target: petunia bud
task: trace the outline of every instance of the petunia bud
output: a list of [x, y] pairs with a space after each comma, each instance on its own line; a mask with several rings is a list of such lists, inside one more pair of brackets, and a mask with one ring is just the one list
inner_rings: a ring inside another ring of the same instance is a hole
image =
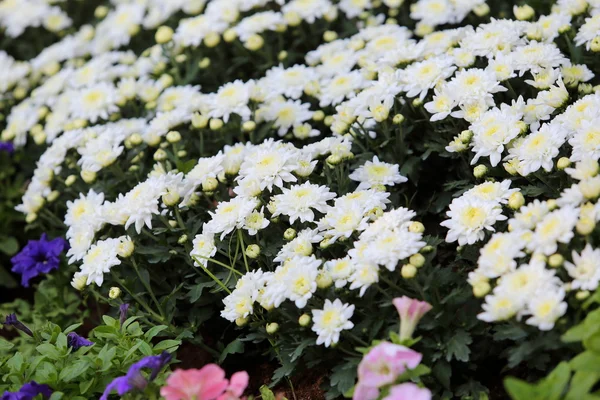
[[425, 314], [433, 308], [429, 303], [410, 298], [406, 296], [403, 296], [398, 298], [394, 298], [392, 302], [398, 312], [400, 320], [400, 340], [406, 340], [411, 338], [418, 323], [423, 316]]

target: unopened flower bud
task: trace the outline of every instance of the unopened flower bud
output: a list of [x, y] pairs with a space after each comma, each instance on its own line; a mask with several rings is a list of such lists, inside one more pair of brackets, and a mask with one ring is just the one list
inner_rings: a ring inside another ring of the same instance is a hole
[[333, 283], [333, 280], [330, 273], [326, 270], [320, 270], [318, 274], [316, 279], [317, 287], [320, 289], [326, 289], [330, 287]]
[[557, 169], [562, 170], [566, 169], [567, 168], [571, 165], [571, 161], [566, 157], [561, 157], [557, 162]]
[[68, 188], [69, 187], [76, 181], [77, 177], [76, 175], [69, 175], [65, 180], [65, 184]]
[[513, 12], [517, 20], [523, 21], [531, 19], [535, 14], [535, 10], [530, 6], [526, 4], [527, 5], [519, 6], [514, 6], [513, 8]]
[[35, 213], [28, 213], [26, 216], [25, 220], [27, 224], [29, 224], [33, 222], [37, 219], [37, 214]]
[[193, 127], [197, 129], [202, 129], [207, 127], [209, 121], [208, 117], [205, 116], [198, 113], [193, 113], [191, 119]]
[[484, 297], [486, 295], [490, 292], [491, 288], [490, 284], [487, 282], [479, 282], [473, 286], [473, 294], [478, 298]]
[[260, 255], [261, 251], [260, 246], [256, 244], [252, 244], [248, 245], [245, 251], [246, 256], [252, 259], [256, 259]]
[[284, 61], [288, 56], [288, 52], [284, 50], [283, 50], [279, 52], [277, 57], [279, 61]]
[[590, 292], [587, 290], [581, 290], [583, 291], [578, 291], [575, 296], [577, 300], [581, 300], [580, 301], [587, 299], [590, 295]]
[[299, 317], [298, 322], [301, 327], [307, 327], [311, 322], [311, 318], [309, 314], [303, 314]]
[[215, 178], [210, 177], [205, 179], [202, 183], [202, 190], [205, 192], [214, 192], [217, 188], [219, 183], [217, 179]]
[[319, 247], [322, 249], [327, 249], [331, 244], [331, 238], [326, 237], [320, 242]]
[[393, 116], [392, 122], [397, 125], [399, 125], [403, 123], [405, 119], [405, 117], [401, 114], [397, 114]]
[[415, 267], [419, 268], [423, 266], [425, 262], [425, 258], [422, 254], [418, 253], [415, 253], [417, 254], [414, 254], [409, 258], [409, 262], [410, 264], [415, 266]]
[[520, 208], [524, 205], [525, 201], [524, 197], [520, 191], [511, 194], [509, 198], [508, 203], [509, 207], [514, 210], [518, 210]]
[[553, 268], [557, 268], [564, 264], [564, 258], [561, 254], [557, 253], [551, 255], [548, 259], [548, 265]]
[[414, 221], [410, 223], [409, 227], [409, 231], [415, 233], [422, 233], [425, 231], [425, 227], [424, 226], [421, 222], [417, 221]]
[[434, 247], [430, 245], [426, 245], [419, 251], [422, 253], [426, 254], [432, 252], [434, 249]]
[[155, 36], [155, 39], [158, 44], [163, 44], [168, 42], [172, 40], [173, 34], [173, 29], [167, 26], [162, 26], [157, 29]]
[[225, 42], [230, 43], [234, 41], [237, 37], [237, 34], [235, 30], [231, 28], [229, 29], [227, 29], [223, 34], [223, 38]]
[[342, 158], [338, 155], [336, 154], [332, 154], [327, 157], [326, 162], [331, 166], [335, 166], [341, 163], [342, 162]]
[[325, 114], [322, 110], [318, 110], [313, 113], [312, 118], [313, 120], [318, 122], [319, 121], [323, 121], [324, 117], [325, 119]]
[[587, 95], [592, 93], [593, 91], [593, 87], [591, 84], [587, 83], [580, 83], [578, 86], [578, 92], [584, 95]]
[[249, 120], [251, 121], [246, 121], [242, 124], [242, 128], [244, 132], [251, 132], [255, 130], [256, 128], [256, 122]]
[[327, 31], [325, 31], [323, 35], [323, 40], [326, 42], [330, 42], [335, 40], [339, 37], [338, 36], [337, 32], [329, 30]]
[[162, 201], [165, 206], [170, 207], [174, 206], [178, 204], [180, 200], [180, 196], [179, 193], [172, 191], [167, 191], [166, 193], [162, 195]]
[[214, 131], [218, 130], [222, 128], [224, 124], [223, 120], [216, 118], [214, 118], [210, 120], [209, 124], [209, 128]]
[[334, 120], [333, 116], [329, 115], [325, 117], [323, 121], [325, 125], [329, 127], [333, 124]]
[[581, 192], [585, 198], [590, 199], [597, 199], [600, 195], [600, 177], [593, 177], [595, 178], [590, 178], [582, 180], [578, 185]]
[[423, 102], [420, 98], [415, 98], [412, 102], [413, 107], [417, 108], [422, 106]]
[[263, 37], [258, 34], [252, 34], [244, 43], [244, 47], [251, 51], [256, 51], [263, 47], [264, 43], [264, 41]]
[[96, 172], [95, 172], [88, 170], [83, 170], [80, 174], [84, 182], [89, 184], [95, 181], [97, 176]]
[[248, 318], [244, 318], [240, 317], [235, 320], [236, 325], [239, 327], [241, 327], [247, 324], [248, 320]]
[[111, 287], [109, 291], [109, 298], [114, 300], [115, 299], [119, 298], [121, 294], [121, 289], [117, 287]]
[[289, 241], [293, 240], [296, 236], [297, 235], [297, 231], [296, 230], [292, 228], [288, 228], [284, 233], [284, 239]]
[[59, 196], [60, 194], [60, 192], [56, 190], [50, 192], [47, 197], [47, 201], [50, 203], [54, 202]]
[[130, 239], [125, 239], [121, 241], [117, 247], [117, 253], [120, 257], [124, 258], [128, 258], [132, 255], [135, 248], [133, 241]]
[[167, 159], [167, 154], [163, 149], [159, 149], [154, 153], [153, 158], [156, 161], [163, 161]]
[[402, 266], [401, 271], [401, 276], [405, 279], [410, 279], [414, 278], [417, 272], [417, 269], [414, 265], [410, 264], [406, 264]]
[[211, 65], [211, 61], [210, 58], [206, 57], [203, 57], [198, 63], [198, 67], [201, 69], [206, 69]]
[[77, 290], [80, 291], [84, 289], [82, 288], [85, 288], [87, 281], [87, 275], [81, 274], [76, 273], [73, 278], [71, 282], [71, 286]]
[[212, 48], [216, 47], [220, 42], [220, 36], [218, 33], [214, 32], [210, 32], [204, 37], [203, 42], [207, 47]]
[[279, 329], [279, 324], [275, 322], [271, 323], [268, 323], [266, 326], [266, 332], [271, 335], [277, 333]]
[[105, 17], [108, 14], [109, 10], [107, 6], [101, 5], [102, 6], [98, 6], [94, 11], [94, 16], [99, 19], [101, 19]]
[[593, 38], [590, 43], [590, 50], [593, 52], [600, 52], [600, 36], [597, 36]]
[[589, 218], [583, 218], [578, 221], [576, 225], [576, 229], [577, 233], [583, 236], [586, 236], [593, 232], [595, 228], [595, 222], [593, 219]]
[[485, 165], [481, 164], [474, 167], [473, 172], [474, 176], [479, 179], [484, 177], [487, 173], [488, 172], [488, 168]]
[[180, 141], [181, 139], [181, 134], [177, 131], [169, 131], [166, 136], [167, 141], [170, 143], [176, 143]]

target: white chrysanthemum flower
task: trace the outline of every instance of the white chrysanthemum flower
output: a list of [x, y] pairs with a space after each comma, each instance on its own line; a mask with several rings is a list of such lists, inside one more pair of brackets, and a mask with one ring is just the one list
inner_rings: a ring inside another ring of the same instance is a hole
[[509, 149], [508, 159], [516, 158], [519, 162], [520, 167], [519, 172], [521, 175], [526, 176], [542, 168], [549, 173], [554, 167], [553, 159], [559, 154], [559, 149], [565, 141], [565, 134], [559, 124], [543, 124], [539, 131], [534, 132], [522, 139], [516, 142], [514, 146]]
[[472, 151], [476, 153], [470, 164], [475, 164], [483, 156], [489, 157], [492, 166], [496, 166], [501, 161], [503, 152], [506, 145], [519, 135], [521, 131], [518, 123], [521, 117], [519, 113], [510, 112], [508, 108], [499, 109], [495, 108], [484, 113], [480, 119], [470, 125], [470, 130], [474, 133], [471, 144], [473, 148]]
[[335, 288], [340, 288], [345, 286], [353, 273], [356, 267], [354, 261], [349, 257], [344, 257], [344, 258], [327, 261], [324, 265], [327, 270], [331, 276], [335, 284]]
[[253, 306], [256, 299], [257, 293], [256, 291], [240, 289], [242, 290], [235, 290], [229, 295], [223, 299], [224, 307], [220, 314], [220, 316], [232, 322], [239, 318], [244, 318], [253, 313]]
[[506, 216], [502, 215], [502, 210], [498, 202], [485, 201], [472, 196], [462, 196], [453, 200], [449, 207], [449, 211], [446, 214], [450, 219], [443, 221], [440, 225], [447, 227], [449, 230], [446, 237], [446, 242], [451, 242], [458, 241], [458, 245], [472, 244], [485, 238], [485, 230], [494, 231], [493, 225], [500, 220], [505, 220]]
[[572, 148], [572, 154], [570, 158], [571, 161], [580, 161], [585, 158], [597, 160], [600, 156], [600, 118], [597, 117], [592, 119], [583, 119], [580, 127], [569, 141]]
[[272, 93], [276, 95], [281, 94], [292, 99], [298, 99], [302, 96], [304, 89], [311, 81], [315, 81], [317, 78], [315, 71], [310, 67], [303, 65], [295, 65], [288, 68], [284, 68], [280, 65], [272, 68], [268, 70], [264, 81], [267, 87], [269, 93]]
[[596, 176], [600, 170], [600, 166], [597, 160], [597, 157], [593, 158], [589, 157], [585, 157], [576, 163], [575, 168], [566, 168], [565, 172], [574, 179], [581, 181]]
[[362, 297], [368, 288], [373, 284], [379, 282], [379, 267], [375, 264], [368, 262], [368, 260], [361, 260], [361, 262], [355, 262], [356, 267], [351, 275], [348, 280], [351, 284], [349, 289], [354, 290], [359, 289], [359, 297]]
[[459, 104], [463, 104], [475, 101], [480, 101], [490, 97], [494, 93], [508, 90], [498, 82], [494, 73], [483, 69], [472, 68], [470, 69], [464, 69], [458, 72], [447, 85], [448, 92], [453, 94]]
[[579, 215], [579, 209], [567, 206], [565, 206], [548, 214], [537, 224], [532, 239], [528, 244], [528, 249], [534, 251], [538, 251], [548, 256], [556, 252], [558, 243], [568, 243], [574, 235], [573, 230], [577, 222]]
[[101, 287], [104, 277], [104, 273], [108, 273], [112, 267], [121, 264], [121, 262], [118, 257], [117, 252], [120, 243], [120, 239], [110, 238], [111, 239], [102, 240], [91, 246], [89, 250], [83, 258], [83, 262], [80, 268], [80, 272], [88, 277], [86, 284], [89, 285], [93, 283]]
[[565, 294], [565, 290], [561, 288], [557, 290], [547, 290], [536, 293], [536, 295], [531, 297], [527, 305], [528, 313], [531, 317], [527, 319], [526, 323], [530, 325], [536, 326], [541, 330], [551, 330], [554, 326], [556, 321], [566, 313], [567, 308], [567, 304], [564, 300]]
[[509, 224], [516, 230], [525, 230], [534, 229], [535, 227], [550, 211], [547, 202], [543, 202], [537, 199], [536, 199], [531, 202], [521, 207], [517, 213], [509, 220]]
[[67, 201], [67, 210], [64, 222], [70, 228], [84, 225], [91, 228], [95, 231], [99, 229], [102, 224], [102, 218], [100, 211], [104, 202], [104, 193], [97, 193], [91, 188], [86, 196], [81, 192], [79, 198], [72, 201]]
[[332, 302], [326, 298], [322, 311], [317, 309], [312, 310], [313, 319], [314, 323], [312, 329], [318, 335], [317, 342], [318, 345], [323, 344], [327, 347], [338, 342], [341, 331], [351, 329], [355, 326], [350, 320], [353, 314], [355, 307], [354, 305], [346, 304], [342, 303], [340, 299], [336, 299]]
[[406, 259], [419, 251], [425, 244], [420, 240], [423, 235], [411, 232], [406, 229], [393, 230], [383, 231], [370, 242], [364, 252], [365, 257], [372, 262], [383, 266], [390, 271], [394, 271], [400, 260]]
[[351, 98], [355, 96], [356, 91], [362, 88], [365, 82], [363, 75], [358, 71], [351, 71], [344, 73], [339, 73], [334, 77], [323, 82], [322, 86], [322, 90], [320, 94], [320, 101], [319, 106], [324, 107], [330, 105], [336, 105], [342, 102], [346, 98]]
[[110, 114], [118, 111], [117, 103], [118, 99], [116, 88], [112, 85], [105, 82], [101, 82], [86, 88], [82, 89], [71, 94], [70, 110], [72, 117], [87, 120], [94, 123], [101, 118], [105, 120], [109, 118]]
[[502, 204], [506, 204], [510, 196], [514, 193], [519, 191], [519, 189], [510, 189], [511, 181], [512, 180], [506, 179], [501, 182], [495, 181], [494, 182], [490, 181], [477, 185], [463, 194], [463, 195], [467, 195], [487, 201], [497, 202]]
[[249, 215], [254, 211], [259, 204], [258, 200], [254, 198], [236, 197], [227, 202], [220, 202], [214, 212], [208, 212], [211, 216], [211, 220], [204, 225], [204, 232], [215, 234], [221, 233], [220, 239], [222, 240], [226, 235], [230, 233], [235, 229], [241, 229]]
[[260, 210], [255, 210], [250, 213], [245, 219], [243, 228], [247, 231], [249, 235], [257, 235], [258, 231], [263, 229], [267, 227], [271, 222], [265, 217], [262, 209]]
[[284, 215], [288, 216], [292, 225], [297, 219], [303, 222], [313, 222], [315, 217], [313, 209], [323, 214], [328, 211], [330, 207], [326, 202], [336, 197], [335, 193], [330, 192], [328, 186], [320, 186], [306, 181], [304, 184], [291, 186], [289, 189], [282, 188], [283, 193], [272, 197], [276, 203], [276, 211], [272, 216]]
[[292, 127], [298, 126], [311, 119], [313, 114], [308, 103], [303, 103], [299, 100], [292, 101], [292, 100], [283, 101], [279, 100], [275, 100], [260, 109], [263, 111], [261, 115], [266, 121], [273, 121], [273, 126], [277, 129], [278, 135], [282, 137], [285, 136]]
[[514, 298], [519, 299], [524, 304], [539, 291], [544, 291], [548, 288], [553, 287], [561, 281], [555, 276], [555, 271], [545, 268], [545, 263], [532, 261], [530, 264], [526, 264], [521, 266], [517, 269], [502, 276], [499, 280], [494, 292], [497, 293], [503, 292], [510, 293]]
[[323, 240], [323, 236], [319, 234], [316, 229], [304, 229], [297, 234], [296, 238], [285, 244], [278, 253], [274, 261], [277, 262], [284, 262], [296, 256], [310, 256], [313, 252], [313, 243], [317, 243]]
[[322, 262], [311, 255], [310, 257], [296, 256], [286, 262], [292, 264], [285, 278], [284, 282], [286, 289], [287, 296], [290, 300], [295, 302], [296, 307], [300, 308], [304, 308], [308, 300], [310, 299], [317, 288], [316, 280], [318, 273], [318, 268]]
[[444, 55], [442, 56], [434, 57], [408, 65], [405, 69], [396, 71], [397, 78], [402, 82], [403, 88], [409, 98], [418, 96], [422, 101], [425, 98], [429, 90], [435, 87], [453, 74], [457, 67], [454, 65], [452, 57]]
[[495, 233], [480, 251], [480, 255], [478, 259], [478, 268], [479, 272], [488, 278], [497, 278], [515, 270], [517, 266], [516, 258], [522, 257], [526, 254], [522, 251], [526, 244], [520, 238], [518, 234], [512, 233]]
[[298, 167], [297, 160], [297, 149], [293, 150], [286, 146], [273, 141], [267, 142], [250, 150], [241, 165], [237, 181], [248, 179], [257, 180], [261, 190], [268, 188], [269, 192], [273, 190], [273, 186], [282, 187], [284, 182], [296, 182], [297, 178], [291, 173]]
[[379, 161], [378, 157], [374, 156], [372, 161], [368, 161], [350, 174], [348, 178], [359, 182], [358, 190], [368, 189], [376, 185], [394, 186], [395, 184], [406, 182], [408, 179], [399, 173], [399, 166], [396, 164], [391, 164]]
[[346, 205], [337, 207], [337, 205], [330, 209], [322, 219], [318, 221], [319, 230], [326, 236], [330, 237], [330, 241], [333, 243], [340, 237], [348, 238], [356, 231], [362, 231], [366, 229], [368, 225], [368, 217], [364, 215], [364, 209], [357, 204], [351, 203]]
[[252, 112], [248, 106], [250, 98], [250, 94], [253, 83], [252, 81], [245, 83], [240, 80], [235, 81], [225, 84], [215, 94], [211, 95], [207, 102], [209, 106], [209, 111], [208, 116], [214, 118], [221, 118], [226, 122], [228, 122], [231, 114], [237, 114], [244, 120], [248, 120]]
[[572, 284], [572, 289], [591, 290], [595, 290], [598, 286], [600, 279], [600, 249], [595, 249], [588, 243], [579, 255], [574, 250], [572, 253], [573, 262], [566, 261], [564, 265], [566, 270], [573, 279]]
[[494, 293], [485, 297], [485, 302], [482, 307], [484, 312], [477, 315], [477, 318], [483, 321], [488, 322], [500, 321], [507, 320], [514, 316], [523, 309], [524, 305], [523, 300], [519, 297], [515, 297], [514, 294], [507, 291], [497, 292], [495, 291]]
[[203, 233], [195, 236], [193, 242], [193, 248], [190, 254], [194, 261], [194, 265], [197, 266], [203, 265], [205, 268], [208, 264], [208, 258], [212, 258], [216, 253], [217, 249], [215, 245], [214, 234], [207, 233]]

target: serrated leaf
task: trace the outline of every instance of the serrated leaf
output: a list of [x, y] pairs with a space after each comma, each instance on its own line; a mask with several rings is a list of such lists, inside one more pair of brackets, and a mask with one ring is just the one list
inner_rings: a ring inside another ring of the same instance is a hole
[[243, 353], [245, 347], [243, 341], [242, 343], [239, 339], [235, 339], [235, 340], [231, 342], [224, 348], [219, 357], [219, 364], [221, 364], [229, 354]]
[[446, 360], [450, 361], [454, 359], [465, 362], [469, 361], [470, 350], [468, 345], [472, 343], [472, 339], [470, 335], [466, 331], [462, 330], [458, 330], [448, 341], [446, 345], [447, 352], [446, 356]]

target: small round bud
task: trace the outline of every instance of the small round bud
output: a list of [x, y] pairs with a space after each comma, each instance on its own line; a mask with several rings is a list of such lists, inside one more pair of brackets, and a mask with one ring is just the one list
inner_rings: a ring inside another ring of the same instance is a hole
[[595, 227], [595, 222], [593, 219], [589, 218], [582, 218], [577, 222], [576, 227], [576, 229], [577, 233], [583, 236], [586, 236], [590, 234], [594, 231]]
[[567, 168], [571, 165], [571, 161], [566, 157], [561, 157], [557, 162], [557, 169], [562, 170], [566, 169]]
[[473, 294], [478, 298], [484, 297], [486, 295], [490, 292], [491, 288], [490, 284], [487, 282], [479, 282], [473, 286]]
[[581, 300], [580, 301], [587, 299], [590, 295], [590, 292], [587, 290], [581, 290], [583, 291], [578, 291], [575, 296], [577, 300]]
[[423, 105], [423, 101], [419, 98], [415, 98], [412, 102], [413, 107], [417, 108], [422, 106]]
[[13, 91], [13, 95], [16, 100], [22, 100], [27, 94], [27, 90], [23, 87], [19, 86]]
[[417, 272], [417, 269], [414, 265], [410, 264], [406, 264], [402, 266], [401, 271], [401, 276], [405, 279], [410, 279], [414, 278]]
[[409, 231], [415, 233], [422, 233], [425, 231], [425, 227], [424, 226], [421, 222], [417, 221], [414, 221], [410, 223], [409, 227]]
[[177, 226], [177, 221], [175, 220], [169, 220], [168, 223], [171, 228], [176, 228]]
[[251, 51], [256, 51], [262, 48], [264, 44], [264, 40], [263, 37], [257, 34], [252, 34], [244, 43], [244, 47]]
[[284, 61], [288, 56], [288, 52], [284, 50], [283, 50], [279, 52], [277, 57], [279, 61]]
[[401, 114], [397, 114], [395, 115], [394, 115], [392, 120], [394, 124], [399, 125], [403, 123], [405, 119], [405, 117]]
[[210, 58], [206, 57], [203, 57], [198, 63], [198, 67], [201, 69], [206, 69], [211, 65], [211, 61]]
[[179, 193], [172, 191], [167, 191], [166, 193], [162, 195], [162, 201], [165, 206], [170, 207], [174, 206], [178, 204], [180, 200], [180, 196]]
[[473, 136], [473, 132], [470, 130], [464, 130], [458, 135], [458, 139], [464, 144], [468, 144], [471, 140]]
[[220, 36], [218, 33], [214, 32], [210, 32], [204, 37], [203, 41], [206, 46], [210, 48], [213, 48], [217, 46], [220, 42]]
[[484, 165], [481, 164], [474, 167], [473, 172], [474, 176], [479, 179], [485, 177], [488, 171], [488, 168]]
[[169, 131], [166, 136], [167, 141], [170, 143], [176, 143], [180, 141], [181, 139], [181, 134], [177, 131]]
[[89, 184], [94, 182], [95, 181], [97, 176], [96, 172], [91, 171], [87, 170], [83, 170], [80, 174], [84, 182]]
[[322, 249], [327, 249], [331, 244], [331, 238], [326, 237], [320, 242], [319, 247]]
[[109, 10], [107, 6], [101, 5], [102, 6], [98, 6], [94, 11], [94, 16], [99, 19], [101, 19], [105, 17], [108, 14]]
[[27, 224], [29, 224], [33, 222], [37, 219], [37, 214], [35, 213], [28, 213], [26, 216], [25, 220]]
[[248, 320], [248, 318], [244, 318], [240, 317], [235, 320], [236, 325], [239, 327], [241, 327], [247, 324]]
[[333, 116], [329, 115], [325, 117], [323, 121], [325, 125], [329, 127], [330, 126], [333, 124], [334, 120]]
[[298, 321], [299, 325], [303, 327], [307, 327], [311, 322], [311, 318], [309, 314], [303, 314], [299, 317]]
[[593, 87], [591, 84], [587, 83], [580, 83], [578, 86], [578, 92], [584, 95], [587, 95], [592, 93], [593, 91]]
[[71, 282], [71, 286], [77, 290], [80, 291], [84, 289], [86, 285], [87, 281], [87, 275], [76, 273], [73, 278]]
[[520, 208], [524, 205], [525, 201], [524, 197], [520, 191], [518, 191], [510, 195], [508, 202], [509, 207], [514, 210], [518, 210]]
[[59, 196], [60, 194], [60, 192], [56, 190], [50, 192], [47, 197], [47, 201], [50, 203], [54, 202]]
[[256, 244], [251, 244], [249, 245], [248, 245], [245, 251], [246, 256], [250, 258], [251, 259], [255, 259], [260, 256], [261, 251], [260, 246]]
[[331, 274], [326, 270], [320, 270], [318, 274], [316, 279], [317, 287], [320, 289], [326, 289], [330, 287], [333, 283], [333, 280]]
[[419, 268], [423, 266], [425, 262], [425, 258], [422, 254], [418, 253], [415, 253], [417, 254], [414, 254], [409, 258], [409, 262], [410, 264], [415, 266], [415, 267]]
[[564, 264], [564, 258], [561, 254], [557, 253], [551, 255], [548, 259], [548, 265], [553, 268], [557, 268]]
[[293, 240], [296, 236], [297, 235], [297, 231], [296, 230], [292, 228], [288, 228], [284, 233], [284, 239], [289, 241]]
[[173, 29], [167, 26], [160, 26], [156, 32], [155, 37], [156, 42], [159, 44], [163, 44], [168, 42], [172, 40], [173, 34]]
[[530, 6], [526, 4], [527, 5], [519, 6], [514, 6], [513, 8], [513, 12], [517, 20], [523, 21], [528, 20], [534, 17], [535, 13], [535, 10]]
[[325, 119], [325, 114], [322, 110], [318, 110], [313, 113], [312, 118], [313, 120], [318, 122], [319, 121], [323, 121], [324, 117]]
[[279, 328], [279, 324], [275, 322], [271, 323], [268, 323], [266, 326], [266, 332], [271, 335], [272, 335], [278, 332]]
[[214, 118], [210, 120], [209, 124], [209, 128], [214, 131], [218, 130], [222, 128], [224, 124], [223, 120], [216, 118]]
[[334, 166], [340, 164], [342, 161], [342, 157], [336, 154], [332, 154], [327, 157], [326, 161], [329, 165]]
[[186, 244], [188, 240], [188, 236], [186, 234], [182, 234], [178, 239], [177, 243], [181, 245]]
[[121, 294], [121, 289], [117, 287], [111, 287], [109, 291], [109, 298], [114, 300], [115, 299], [119, 298]]
[[224, 41], [228, 43], [232, 42], [237, 38], [237, 34], [235, 30], [231, 28], [229, 28], [223, 33], [223, 37]]
[[242, 128], [244, 132], [251, 132], [255, 130], [256, 128], [256, 122], [249, 120], [251, 121], [246, 121], [242, 124]]
[[187, 59], [187, 55], [185, 54], [177, 54], [179, 55], [175, 56], [175, 61], [180, 64], [186, 61]]
[[593, 52], [600, 52], [600, 36], [595, 36], [590, 43], [590, 50]]
[[205, 192], [214, 192], [217, 188], [219, 183], [217, 179], [210, 177], [205, 179], [202, 183], [202, 190]]
[[65, 180], [65, 184], [68, 188], [69, 187], [76, 181], [77, 177], [78, 176], [73, 175], [69, 175]]
[[325, 31], [323, 35], [323, 40], [326, 42], [330, 42], [335, 40], [339, 37], [338, 36], [337, 32], [328, 30], [329, 31]]
[[202, 129], [207, 127], [209, 121], [208, 117], [205, 116], [198, 113], [194, 113], [191, 119], [193, 127], [197, 129]]
[[426, 254], [432, 252], [434, 249], [434, 247], [430, 245], [426, 245], [419, 251], [422, 253]]
[[154, 153], [153, 158], [156, 161], [163, 161], [167, 159], [167, 154], [163, 149], [159, 149]]
[[122, 258], [126, 258], [130, 257], [133, 253], [135, 246], [132, 240], [130, 239], [126, 239], [121, 241], [117, 247], [117, 254]]
[[479, 17], [482, 17], [488, 15], [490, 11], [490, 9], [489, 5], [485, 3], [482, 3], [478, 5], [473, 9], [473, 13]]

